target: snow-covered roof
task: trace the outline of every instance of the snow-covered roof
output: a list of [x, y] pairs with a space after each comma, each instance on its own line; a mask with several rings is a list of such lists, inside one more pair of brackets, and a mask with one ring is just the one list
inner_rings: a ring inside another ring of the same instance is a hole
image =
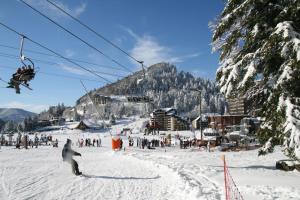
[[177, 114], [177, 110], [173, 108], [159, 108], [161, 109], [157, 109], [152, 112], [154, 113], [160, 111], [162, 111], [166, 113], [168, 115], [176, 115]]
[[111, 99], [116, 100], [123, 101], [127, 101], [127, 96], [121, 95], [114, 95], [110, 96]]
[[[202, 120], [200, 121], [207, 121], [207, 116], [203, 114], [202, 116]], [[197, 117], [197, 118], [192, 121], [198, 121], [200, 118], [200, 116]]]
[[100, 93], [95, 93], [94, 96], [99, 96], [107, 98], [109, 98], [111, 97]]
[[203, 130], [203, 133], [217, 133], [219, 132], [215, 129], [211, 128], [207, 128]]
[[99, 127], [103, 124], [98, 121], [95, 121], [91, 119], [86, 119], [82, 121], [88, 126], [91, 127]]
[[160, 109], [166, 112], [168, 112], [172, 110], [176, 110], [173, 108], [162, 108]]

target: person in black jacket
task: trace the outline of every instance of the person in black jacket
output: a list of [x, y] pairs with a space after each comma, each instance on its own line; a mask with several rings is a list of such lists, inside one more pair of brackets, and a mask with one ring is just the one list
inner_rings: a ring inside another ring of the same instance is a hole
[[63, 161], [65, 161], [71, 164], [72, 168], [72, 172], [76, 175], [80, 175], [83, 173], [79, 171], [78, 164], [72, 157], [73, 156], [81, 156], [81, 154], [72, 150], [71, 147], [71, 140], [69, 139], [67, 139], [67, 141], [62, 151], [62, 155]]

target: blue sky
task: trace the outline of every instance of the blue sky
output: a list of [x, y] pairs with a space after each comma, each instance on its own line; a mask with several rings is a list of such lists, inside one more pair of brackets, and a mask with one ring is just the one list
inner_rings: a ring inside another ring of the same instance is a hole
[[[124, 49], [138, 59], [144, 60], [147, 66], [163, 61], [174, 63], [180, 70], [188, 71], [197, 76], [213, 80], [218, 66], [218, 54], [212, 53], [210, 44], [212, 33], [208, 26], [209, 22], [214, 20], [224, 7], [224, 1], [220, 0], [150, 0], [80, 0], [76, 1], [68, 0], [55, 0], [59, 5], [72, 14]], [[50, 53], [25, 40], [24, 55], [35, 60], [35, 65], [40, 68], [35, 79], [30, 83], [33, 91], [22, 88], [20, 95], [15, 94], [13, 90], [5, 89], [5, 84], [0, 81], [0, 107], [15, 107], [37, 112], [45, 109], [50, 105], [55, 105], [62, 102], [66, 105], [74, 105], [76, 100], [85, 93], [78, 79], [83, 79], [88, 89], [98, 88], [106, 84], [103, 80], [78, 68], [70, 63], [56, 57], [30, 52], [36, 51], [48, 54]], [[18, 31], [71, 59], [78, 59], [97, 64], [93, 65], [79, 62], [82, 66], [98, 71], [115, 75], [114, 76], [101, 74], [107, 79], [113, 81], [128, 74], [124, 69], [115, 69], [120, 67], [48, 21], [17, 0], [2, 0], [0, 8], [0, 21], [12, 27]], [[138, 65], [122, 53], [108, 44], [56, 9], [44, 0], [25, 0], [31, 5], [83, 38], [114, 59], [134, 71], [141, 69]], [[2, 47], [6, 45], [19, 48], [21, 38], [0, 26], [0, 77], [8, 81], [12, 74], [21, 64], [19, 60], [12, 56], [18, 56], [19, 51], [11, 48]]]

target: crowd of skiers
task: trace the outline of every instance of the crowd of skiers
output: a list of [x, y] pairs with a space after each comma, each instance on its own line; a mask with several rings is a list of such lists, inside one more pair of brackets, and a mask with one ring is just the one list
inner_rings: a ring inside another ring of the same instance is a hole
[[38, 146], [43, 145], [48, 145], [52, 144], [54, 148], [55, 147], [58, 147], [58, 140], [52, 140], [52, 136], [49, 136], [41, 134], [40, 137], [36, 134], [35, 134], [34, 138], [30, 138], [28, 134], [24, 134], [18, 133], [14, 141], [12, 135], [8, 137], [11, 137], [7, 140], [4, 135], [1, 135], [0, 140], [0, 145], [3, 146], [10, 146], [15, 145], [15, 147], [19, 149], [23, 146], [26, 149], [30, 147], [33, 148], [33, 147], [38, 148]]
[[[170, 143], [167, 138], [155, 139], [150, 139], [138, 137], [137, 139], [136, 137], [136, 147], [143, 149], [147, 148], [148, 149], [153, 149], [157, 147], [161, 147], [162, 148], [168, 146], [170, 146]], [[177, 138], [179, 141], [180, 148], [185, 149], [198, 146], [197, 143], [196, 139], [184, 137], [177, 137]], [[129, 143], [129, 146], [133, 146], [133, 139], [129, 137], [128, 139]]]
[[93, 138], [95, 139], [88, 138], [84, 139], [82, 138], [77, 140], [79, 141], [77, 142], [79, 147], [101, 147], [101, 139], [99, 139], [101, 138], [97, 139]]
[[165, 142], [162, 140], [154, 139], [150, 140], [146, 138], [142, 138], [138, 137], [137, 139], [136, 146], [142, 149], [146, 148], [149, 149], [154, 149], [156, 147], [165, 147]]
[[185, 138], [179, 138], [180, 144], [180, 148], [181, 148], [185, 149], [189, 147], [191, 148], [193, 146], [194, 148], [197, 144], [196, 139], [190, 139], [183, 137]]

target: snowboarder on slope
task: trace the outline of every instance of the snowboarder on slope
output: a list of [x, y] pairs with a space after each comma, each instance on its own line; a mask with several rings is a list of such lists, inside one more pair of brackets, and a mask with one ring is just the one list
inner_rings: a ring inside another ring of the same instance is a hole
[[81, 175], [83, 173], [79, 171], [78, 164], [72, 157], [73, 156], [81, 156], [81, 154], [72, 150], [71, 147], [71, 141], [72, 140], [68, 139], [67, 140], [66, 144], [65, 144], [63, 149], [62, 152], [63, 161], [65, 161], [71, 164], [72, 168], [72, 172], [77, 176], [77, 175]]

